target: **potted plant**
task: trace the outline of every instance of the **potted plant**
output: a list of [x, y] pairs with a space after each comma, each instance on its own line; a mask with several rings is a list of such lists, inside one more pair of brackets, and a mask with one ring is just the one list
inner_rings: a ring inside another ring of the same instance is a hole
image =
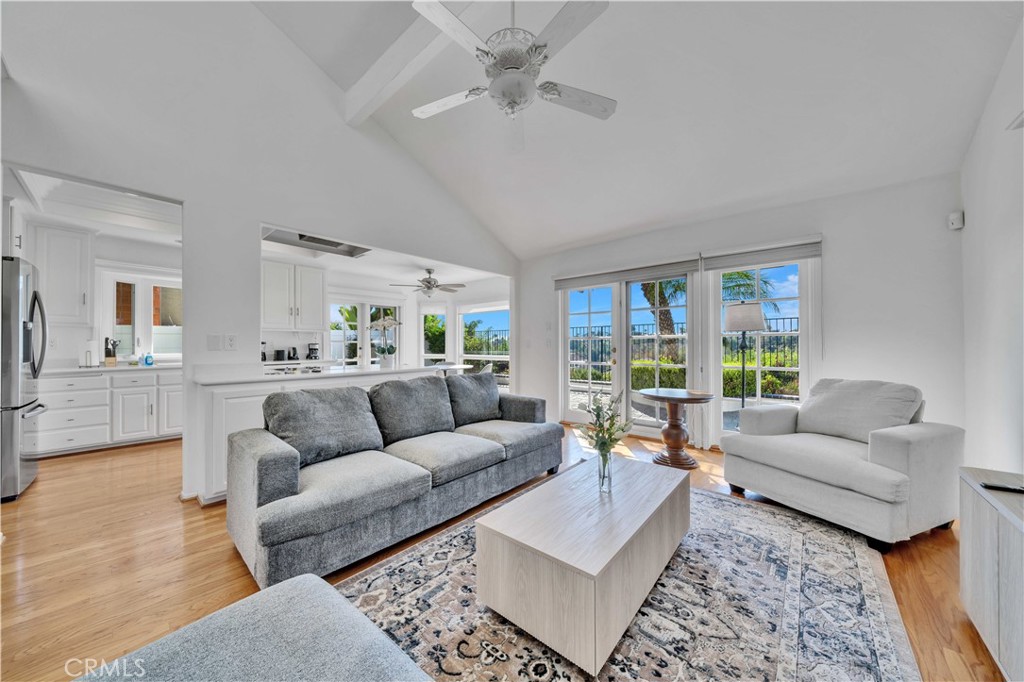
[[597, 450], [599, 459], [598, 466], [599, 490], [604, 493], [610, 493], [612, 480], [612, 450], [630, 430], [633, 424], [632, 420], [620, 421], [621, 415], [620, 405], [623, 397], [622, 391], [607, 406], [597, 401], [583, 409], [593, 418], [586, 424], [575, 424], [592, 448]]
[[396, 346], [389, 342], [389, 331], [394, 328], [402, 324], [389, 315], [385, 317], [372, 322], [367, 328], [372, 331], [379, 331], [381, 335], [381, 343], [373, 345], [373, 350], [380, 359], [380, 367], [383, 369], [394, 369]]

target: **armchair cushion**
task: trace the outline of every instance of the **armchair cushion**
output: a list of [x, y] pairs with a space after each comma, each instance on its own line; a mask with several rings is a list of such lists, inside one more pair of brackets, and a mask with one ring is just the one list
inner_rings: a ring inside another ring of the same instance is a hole
[[445, 378], [450, 398], [453, 415], [456, 427], [477, 422], [500, 418], [499, 392], [495, 376], [492, 372], [474, 374], [452, 375]]
[[299, 451], [301, 467], [343, 455], [366, 450], [380, 450], [383, 446], [382, 436], [370, 407], [366, 391], [358, 387], [311, 389], [275, 393], [268, 396], [262, 405], [268, 431]]
[[397, 441], [440, 431], [454, 431], [455, 423], [449, 393], [444, 379], [437, 376], [426, 376], [410, 380], [392, 380], [383, 382], [368, 389], [369, 399], [383, 438], [383, 445], [387, 446]]
[[867, 443], [870, 431], [908, 424], [920, 407], [922, 399], [921, 390], [909, 385], [878, 381], [827, 379], [822, 379], [811, 388], [808, 398], [800, 408], [796, 429], [798, 433], [823, 434]]
[[260, 507], [255, 514], [260, 543], [268, 546], [303, 537], [321, 534], [360, 519], [396, 506], [427, 493], [431, 486], [431, 475], [427, 470], [379, 451], [363, 451], [305, 467], [299, 471], [299, 490], [297, 494]]
[[837, 487], [855, 491], [886, 502], [901, 502], [908, 499], [909, 479], [905, 474], [868, 461], [868, 446], [857, 441], [818, 434], [798, 434], [759, 436], [740, 433], [723, 434], [721, 446], [728, 456], [735, 456]]

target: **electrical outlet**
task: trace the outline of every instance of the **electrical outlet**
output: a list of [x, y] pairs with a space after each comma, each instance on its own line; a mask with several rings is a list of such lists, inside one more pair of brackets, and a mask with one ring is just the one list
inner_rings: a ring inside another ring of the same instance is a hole
[[51, 350], [52, 349], [56, 348], [57, 344], [57, 338], [52, 336], [49, 340], [48, 346]]
[[219, 334], [207, 334], [207, 347], [208, 351], [219, 351], [223, 350], [223, 335]]
[[224, 350], [229, 351], [237, 351], [237, 334], [224, 334]]

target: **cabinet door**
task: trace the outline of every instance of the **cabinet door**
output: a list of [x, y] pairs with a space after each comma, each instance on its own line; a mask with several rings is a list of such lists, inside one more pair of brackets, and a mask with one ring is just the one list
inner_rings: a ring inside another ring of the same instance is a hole
[[181, 386], [172, 386], [170, 387], [159, 387], [158, 392], [158, 422], [157, 427], [158, 435], [173, 435], [182, 433], [183, 427], [183, 390]]
[[36, 234], [38, 267], [40, 271], [40, 287], [50, 324], [86, 326], [90, 325], [92, 265], [92, 234], [84, 231], [47, 227], [36, 227]]
[[961, 601], [979, 633], [994, 656], [999, 650], [999, 638], [998, 513], [985, 499], [966, 483], [961, 480], [960, 487], [961, 526], [960, 549], [960, 587]]
[[155, 437], [156, 433], [156, 417], [155, 413], [156, 395], [156, 388], [113, 389], [112, 420], [112, 440], [116, 442], [120, 441], [145, 439]]
[[282, 329], [293, 329], [293, 287], [294, 269], [292, 265], [266, 261], [262, 265], [262, 324], [263, 328]]
[[300, 330], [321, 331], [326, 330], [325, 315], [325, 296], [326, 282], [325, 271], [319, 269], [300, 266], [295, 266], [295, 328]]

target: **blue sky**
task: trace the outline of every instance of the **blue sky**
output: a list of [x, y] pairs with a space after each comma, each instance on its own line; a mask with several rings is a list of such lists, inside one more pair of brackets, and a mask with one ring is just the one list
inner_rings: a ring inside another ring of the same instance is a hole
[[463, 315], [464, 323], [469, 323], [474, 320], [480, 320], [481, 322], [477, 329], [481, 331], [486, 330], [490, 328], [494, 330], [508, 330], [510, 326], [509, 310], [496, 311], [473, 313]]

